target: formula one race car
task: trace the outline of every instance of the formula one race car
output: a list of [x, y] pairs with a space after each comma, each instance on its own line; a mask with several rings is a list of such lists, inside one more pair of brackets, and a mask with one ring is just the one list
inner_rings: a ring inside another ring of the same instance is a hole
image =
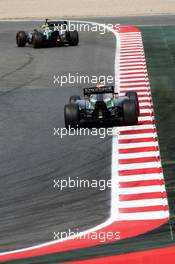
[[111, 121], [115, 123], [122, 122], [123, 125], [138, 125], [139, 106], [137, 94], [136, 92], [126, 92], [125, 96], [120, 96], [114, 92], [114, 86], [106, 86], [98, 88], [96, 87], [88, 88], [84, 88], [84, 98], [81, 99], [80, 96], [71, 96], [68, 104], [66, 104], [64, 108], [65, 126], [66, 128], [73, 127], [78, 127], [81, 121], [93, 122], [100, 123], [107, 121]]
[[34, 31], [32, 32], [18, 31], [16, 35], [16, 42], [18, 47], [24, 47], [27, 43], [32, 45], [34, 48], [38, 48], [50, 46], [58, 46], [68, 44], [66, 45], [74, 46], [78, 45], [79, 41], [79, 36], [77, 30], [71, 31], [68, 28], [68, 22], [66, 21], [51, 21], [47, 19], [46, 20], [44, 24], [40, 30], [34, 29]]

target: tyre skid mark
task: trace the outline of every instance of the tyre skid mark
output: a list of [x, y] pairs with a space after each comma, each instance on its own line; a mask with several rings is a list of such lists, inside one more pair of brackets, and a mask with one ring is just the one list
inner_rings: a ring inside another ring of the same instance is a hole
[[0, 79], [1, 80], [11, 75], [12, 74], [17, 72], [23, 69], [32, 63], [33, 59], [33, 57], [30, 53], [26, 53], [26, 54], [28, 57], [27, 61], [26, 62], [15, 69], [1, 76]]

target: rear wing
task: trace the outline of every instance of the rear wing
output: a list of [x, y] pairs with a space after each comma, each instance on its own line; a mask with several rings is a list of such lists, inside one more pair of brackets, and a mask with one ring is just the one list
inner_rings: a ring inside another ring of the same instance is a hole
[[55, 26], [53, 25], [57, 26], [66, 25], [69, 23], [67, 21], [63, 21], [59, 20], [61, 21], [57, 20], [53, 21], [54, 20], [47, 20], [46, 18], [46, 24], [47, 22], [48, 26]]
[[114, 95], [114, 86], [105, 86], [107, 87], [102, 87], [98, 88], [96, 87], [84, 88], [84, 96], [88, 96], [94, 94], [100, 94], [109, 93], [113, 93]]

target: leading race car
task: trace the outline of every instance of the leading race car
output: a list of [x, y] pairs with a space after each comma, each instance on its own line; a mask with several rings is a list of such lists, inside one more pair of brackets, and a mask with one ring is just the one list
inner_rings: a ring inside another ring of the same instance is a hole
[[137, 94], [136, 92], [126, 92], [125, 96], [120, 96], [114, 92], [114, 86], [109, 86], [99, 87], [95, 86], [97, 87], [84, 88], [84, 97], [80, 99], [80, 96], [71, 96], [68, 104], [66, 104], [64, 108], [65, 126], [67, 128], [71, 127], [75, 128], [79, 126], [82, 121], [89, 122], [102, 123], [106, 121], [111, 121], [115, 124], [122, 122], [123, 125], [138, 125], [139, 106]]
[[34, 29], [33, 32], [18, 31], [16, 35], [16, 42], [18, 47], [24, 47], [27, 43], [32, 45], [34, 48], [38, 48], [50, 46], [58, 46], [68, 44], [66, 45], [74, 46], [78, 45], [79, 41], [79, 36], [77, 30], [71, 31], [68, 28], [68, 22], [66, 21], [51, 21], [47, 19], [46, 19], [41, 29]]

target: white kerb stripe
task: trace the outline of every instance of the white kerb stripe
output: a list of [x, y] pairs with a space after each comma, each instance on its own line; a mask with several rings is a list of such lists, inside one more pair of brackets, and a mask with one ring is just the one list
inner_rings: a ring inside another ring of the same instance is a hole
[[131, 158], [129, 159], [135, 158], [154, 157], [159, 157], [160, 155], [159, 151], [152, 151], [148, 152], [144, 152], [132, 153], [126, 153], [117, 155], [119, 156], [119, 159], [127, 159]]
[[121, 67], [120, 65], [120, 70], [122, 73], [122, 70], [128, 69], [126, 70], [135, 69], [139, 69], [144, 71], [147, 70], [146, 66], [142, 65], [143, 66], [123, 66]]
[[138, 200], [124, 201], [120, 201], [119, 204], [119, 208], [128, 208], [139, 207], [156, 206], [162, 205], [165, 206], [167, 205], [167, 199], [165, 198], [160, 198], [158, 199], [146, 199]]
[[116, 127], [117, 128], [113, 130], [116, 131], [121, 131], [119, 132], [124, 131], [129, 131], [140, 130], [147, 129], [151, 129], [155, 128], [155, 125], [151, 124], [152, 125], [143, 125], [141, 126], [137, 125], [133, 126], [129, 126], [119, 127], [120, 128]]
[[120, 87], [120, 92], [127, 91], [125, 90], [131, 91], [135, 91], [144, 90], [148, 90], [149, 92], [149, 87], [147, 86], [144, 86], [140, 87], [134, 87], [136, 88], [132, 87], [126, 87], [128, 88], [123, 87]]
[[120, 36], [124, 36], [129, 35], [127, 36], [136, 35], [141, 35], [141, 32], [119, 32]]
[[144, 138], [153, 138], [151, 137], [156, 138], [157, 137], [157, 133], [144, 133], [142, 134], [138, 134], [124, 135], [119, 135], [119, 140], [122, 139], [138, 139], [141, 138], [139, 139]]
[[119, 164], [119, 169], [118, 167], [119, 171], [131, 170], [129, 171], [132, 172], [134, 174], [135, 174], [135, 170], [140, 169], [151, 168], [149, 169], [156, 168], [160, 168], [161, 166], [161, 165], [160, 161], [156, 161], [158, 162], [153, 162], [137, 163], [123, 164]]
[[125, 61], [127, 62], [123, 61], [123, 57], [120, 61], [119, 65], [122, 66], [127, 66], [127, 67], [131, 65], [132, 67], [132, 65], [136, 66], [136, 64], [140, 64], [139, 65], [141, 64], [145, 66], [146, 68], [146, 63], [145, 58], [139, 58], [133, 59], [135, 58], [131, 59], [133, 60], [129, 59]]
[[150, 121], [154, 120], [154, 116], [147, 116], [145, 117], [138, 117], [138, 120], [141, 121]]
[[124, 188], [119, 188], [119, 190], [118, 190], [120, 195], [136, 194], [148, 193], [161, 192], [165, 192], [165, 186], [163, 185], [156, 185], [152, 186], [148, 186], [140, 187]]
[[140, 114], [153, 114], [153, 109], [140, 109]]
[[147, 81], [143, 82], [138, 82], [134, 83], [136, 82], [130, 83], [121, 83], [120, 86], [125, 86], [125, 87], [129, 86], [138, 85], [143, 85], [147, 84]]
[[152, 104], [149, 102], [139, 102], [139, 106], [142, 107], [140, 106], [148, 107], [152, 107]]
[[155, 211], [147, 212], [131, 213], [120, 213], [118, 217], [116, 218], [118, 221], [121, 220], [149, 220], [164, 219], [169, 217], [169, 213], [166, 209], [166, 211], [161, 210], [163, 211]]
[[130, 56], [129, 55], [135, 56], [136, 55], [142, 55], [145, 53], [141, 51], [131, 51], [129, 52], [122, 52], [121, 54], [122, 56], [126, 55]]
[[118, 148], [121, 149], [127, 149], [141, 147], [145, 147], [158, 146], [158, 142], [157, 141], [153, 142], [155, 141], [151, 142], [147, 142], [137, 143], [123, 144], [119, 144]]
[[130, 74], [135, 73], [147, 73], [147, 71], [143, 69], [141, 69], [137, 70], [139, 69], [134, 70], [136, 69], [124, 70], [126, 69], [122, 70], [122, 73], [129, 73], [127, 74], [132, 73]]
[[163, 180], [164, 178], [162, 174], [161, 173], [159, 174], [148, 174], [127, 176], [119, 176], [118, 179], [119, 182], [132, 182], [139, 181], [154, 180]]
[[138, 55], [128, 55], [130, 56], [122, 55], [121, 57], [121, 61], [124, 59], [136, 59], [134, 58], [144, 59], [144, 55], [140, 54], [136, 54]]

